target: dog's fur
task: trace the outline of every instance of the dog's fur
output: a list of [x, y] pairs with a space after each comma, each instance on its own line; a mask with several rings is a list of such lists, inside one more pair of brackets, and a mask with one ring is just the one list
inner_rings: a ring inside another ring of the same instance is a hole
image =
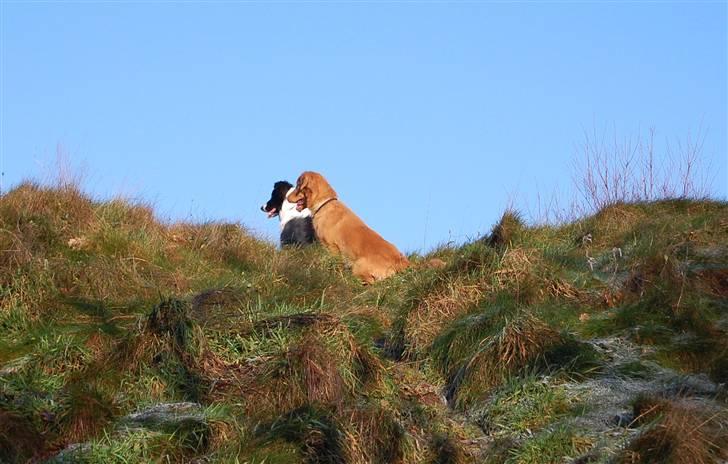
[[280, 181], [275, 183], [271, 196], [267, 203], [261, 206], [261, 210], [267, 213], [269, 218], [279, 215], [281, 231], [280, 238], [281, 246], [304, 246], [315, 242], [315, 237], [311, 212], [308, 208], [298, 211], [295, 203], [288, 202], [286, 196], [294, 190], [293, 185], [286, 181]]
[[352, 262], [352, 273], [366, 283], [386, 278], [410, 266], [407, 258], [392, 244], [366, 225], [362, 220], [337, 198], [337, 194], [321, 174], [307, 170], [299, 176], [295, 190], [287, 195], [287, 200], [292, 203], [297, 203], [298, 210], [308, 206], [313, 215], [313, 224], [317, 238], [333, 253], [339, 253]]

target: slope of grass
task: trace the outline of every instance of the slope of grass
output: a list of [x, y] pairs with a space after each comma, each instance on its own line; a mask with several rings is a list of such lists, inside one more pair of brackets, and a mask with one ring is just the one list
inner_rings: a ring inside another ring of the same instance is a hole
[[[150, 206], [125, 200], [95, 201], [70, 185], [52, 187], [25, 182], [0, 199], [0, 462], [293, 462], [392, 463], [557, 462], [580, 457], [586, 461], [677, 462], [688, 454], [698, 463], [725, 459], [724, 438], [725, 392], [718, 384], [728, 379], [728, 207], [723, 202], [678, 200], [612, 205], [585, 219], [558, 226], [527, 226], [515, 211], [507, 211], [489, 235], [461, 246], [443, 247], [426, 256], [410, 256], [414, 264], [435, 256], [448, 263], [438, 270], [418, 265], [383, 282], [365, 288], [352, 277], [344, 262], [319, 247], [281, 250], [249, 233], [241, 223], [165, 223], [156, 219]], [[573, 385], [610, 385], [614, 380], [630, 386], [624, 400], [588, 405]], [[194, 411], [155, 422], [134, 422], [137, 415], [177, 405]], [[611, 420], [615, 403], [622, 413], [635, 415], [630, 428]], [[701, 438], [686, 440], [687, 429], [696, 430]], [[634, 347], [628, 360], [620, 352], [622, 346]], [[688, 378], [691, 388], [671, 388]]]

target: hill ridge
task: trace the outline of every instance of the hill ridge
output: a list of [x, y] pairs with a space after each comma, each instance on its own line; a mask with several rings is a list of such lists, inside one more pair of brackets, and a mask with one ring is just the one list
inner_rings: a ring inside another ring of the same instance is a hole
[[125, 200], [95, 201], [72, 185], [46, 186], [27, 182], [0, 196], [0, 330], [0, 462], [349, 462], [454, 463], [477, 462], [720, 462], [727, 459], [728, 293], [728, 202], [681, 199], [611, 205], [590, 216], [562, 225], [530, 225], [509, 209], [489, 234], [459, 246], [442, 246], [411, 261], [439, 258], [448, 263], [442, 270], [418, 266], [367, 288], [354, 279], [344, 262], [319, 247], [280, 250], [235, 223], [160, 223], [149, 205]]

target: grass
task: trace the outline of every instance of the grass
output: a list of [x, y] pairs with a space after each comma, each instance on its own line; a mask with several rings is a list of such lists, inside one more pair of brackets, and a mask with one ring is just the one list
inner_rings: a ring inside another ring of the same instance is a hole
[[452, 324], [433, 344], [433, 359], [443, 375], [448, 381], [448, 399], [463, 408], [478, 400], [497, 386], [527, 372], [548, 372], [564, 368], [574, 369], [591, 363], [595, 358], [588, 345], [576, 342], [569, 334], [560, 333], [535, 316], [532, 311], [524, 308], [504, 306], [494, 306], [461, 319]]
[[555, 464], [579, 457], [590, 449], [593, 443], [592, 439], [567, 426], [560, 426], [554, 429], [542, 432], [515, 449], [511, 450], [505, 464]]
[[[528, 225], [516, 211], [507, 210], [489, 234], [466, 244], [442, 246], [425, 256], [410, 256], [415, 264], [437, 257], [447, 263], [443, 268], [417, 266], [366, 288], [353, 278], [345, 263], [319, 246], [280, 250], [235, 223], [166, 223], [157, 219], [150, 205], [121, 199], [98, 202], [68, 183], [52, 186], [25, 182], [0, 197], [0, 461], [14, 463], [56, 461], [61, 451], [76, 462], [326, 462], [371, 463], [561, 462], [566, 459], [618, 449], [622, 462], [712, 462], [726, 457], [716, 444], [725, 439], [725, 395], [665, 397], [656, 376], [701, 374], [717, 383], [727, 379], [728, 205], [720, 201], [682, 200], [611, 204], [589, 216], [558, 225]], [[635, 402], [638, 432], [625, 445], [622, 431], [586, 417], [601, 405], [584, 403], [565, 385], [597, 380], [646, 384], [652, 399]], [[202, 410], [202, 419], [184, 423], [128, 425], [130, 415], [164, 404], [190, 402]], [[627, 358], [605, 345], [604, 340], [618, 340], [638, 354]]]
[[633, 464], [651, 462], [701, 464], [725, 461], [728, 457], [728, 449], [725, 445], [728, 440], [728, 415], [725, 408], [717, 409], [693, 399], [677, 397], [673, 398], [651, 395], [644, 395], [637, 398], [634, 403], [634, 414], [638, 422], [646, 424], [644, 430], [628, 444], [620, 457], [620, 462]]
[[478, 421], [479, 425], [488, 433], [492, 435], [513, 434], [523, 434], [536, 432], [545, 425], [577, 412], [576, 404], [577, 400], [569, 396], [564, 389], [534, 376], [529, 376], [525, 378], [516, 378], [505, 384], [501, 388], [492, 398]]

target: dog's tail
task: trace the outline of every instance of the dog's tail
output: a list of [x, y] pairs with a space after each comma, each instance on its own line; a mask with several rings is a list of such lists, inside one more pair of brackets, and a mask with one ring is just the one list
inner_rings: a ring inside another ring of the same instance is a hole
[[435, 269], [439, 269], [443, 268], [447, 266], [446, 262], [438, 258], [432, 258], [423, 263], [424, 267], [429, 268]]
[[402, 270], [409, 267], [418, 268], [441, 269], [447, 266], [447, 263], [441, 259], [437, 258], [432, 258], [424, 261], [420, 261], [414, 262], [408, 260], [406, 256], [401, 255], [401, 260], [399, 261], [398, 270]]
[[426, 268], [427, 269], [441, 269], [447, 266], [447, 263], [441, 259], [437, 258], [432, 258], [430, 259], [413, 262], [408, 261], [408, 266], [418, 269]]

